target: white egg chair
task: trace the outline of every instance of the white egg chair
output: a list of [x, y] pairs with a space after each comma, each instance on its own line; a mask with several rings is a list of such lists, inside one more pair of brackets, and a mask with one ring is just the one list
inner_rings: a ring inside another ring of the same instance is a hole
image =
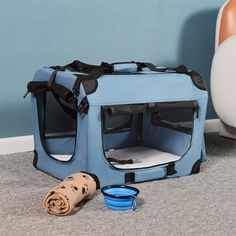
[[220, 135], [231, 138], [236, 139], [236, 0], [228, 0], [222, 7], [219, 12], [216, 29], [216, 44], [215, 53], [212, 65], [211, 78], [211, 91], [213, 103], [216, 111], [220, 119]]

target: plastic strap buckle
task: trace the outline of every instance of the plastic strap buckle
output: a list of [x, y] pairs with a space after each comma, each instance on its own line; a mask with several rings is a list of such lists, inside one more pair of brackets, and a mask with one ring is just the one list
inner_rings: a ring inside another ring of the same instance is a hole
[[177, 171], [175, 169], [175, 163], [173, 162], [171, 163], [169, 163], [167, 167], [167, 176], [171, 176], [177, 173]]
[[86, 95], [82, 100], [79, 106], [78, 107], [78, 111], [80, 114], [85, 113], [83, 114], [87, 114], [89, 109], [89, 103]]

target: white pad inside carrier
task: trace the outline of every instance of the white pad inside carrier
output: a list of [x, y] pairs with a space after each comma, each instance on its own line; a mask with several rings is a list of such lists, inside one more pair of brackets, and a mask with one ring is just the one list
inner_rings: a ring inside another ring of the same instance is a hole
[[51, 156], [57, 160], [62, 161], [69, 161], [72, 157], [72, 155], [63, 154], [59, 155], [61, 154], [51, 154]]
[[132, 147], [114, 150], [115, 149], [112, 149], [106, 152], [106, 157], [109, 158], [114, 158], [118, 160], [127, 160], [131, 159], [135, 162], [132, 164], [120, 164], [113, 162], [111, 163], [116, 167], [122, 169], [128, 169], [141, 168], [150, 167], [158, 165], [176, 161], [180, 159], [182, 157], [180, 156], [169, 153], [160, 151], [159, 150], [143, 146], [134, 146], [136, 147]]

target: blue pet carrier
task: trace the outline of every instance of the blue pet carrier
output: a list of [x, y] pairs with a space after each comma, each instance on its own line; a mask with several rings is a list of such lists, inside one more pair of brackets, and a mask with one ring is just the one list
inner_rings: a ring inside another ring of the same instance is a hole
[[176, 68], [166, 68], [156, 67], [149, 63], [103, 63], [99, 66], [88, 65], [75, 60], [74, 62], [65, 66], [58, 66], [37, 70], [33, 80], [28, 85], [28, 91], [32, 93], [33, 133], [34, 132], [35, 149], [34, 166], [39, 169], [59, 179], [63, 179], [73, 173], [81, 171], [85, 171], [96, 174], [102, 186], [114, 184], [125, 184], [194, 174], [200, 171], [201, 162], [206, 159], [204, 140], [204, 127], [208, 96], [204, 81], [198, 73], [188, 70], [184, 65]]

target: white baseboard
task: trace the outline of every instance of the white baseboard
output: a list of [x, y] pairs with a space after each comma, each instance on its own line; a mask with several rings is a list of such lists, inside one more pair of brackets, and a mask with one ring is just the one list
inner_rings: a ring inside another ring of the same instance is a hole
[[26, 135], [28, 136], [23, 136], [4, 138], [0, 138], [0, 155], [7, 154], [17, 153], [24, 152], [33, 151], [34, 147], [33, 135]]
[[[7, 154], [17, 153], [24, 152], [33, 151], [34, 147], [33, 135], [29, 135], [27, 136], [22, 136], [6, 138], [0, 138], [0, 155]], [[205, 131], [207, 133], [215, 132], [219, 132], [219, 120], [217, 119], [213, 119], [209, 120], [206, 120]]]
[[205, 133], [208, 133], [219, 132], [219, 124], [220, 120], [218, 119], [208, 119], [210, 120], [206, 120], [205, 127]]

